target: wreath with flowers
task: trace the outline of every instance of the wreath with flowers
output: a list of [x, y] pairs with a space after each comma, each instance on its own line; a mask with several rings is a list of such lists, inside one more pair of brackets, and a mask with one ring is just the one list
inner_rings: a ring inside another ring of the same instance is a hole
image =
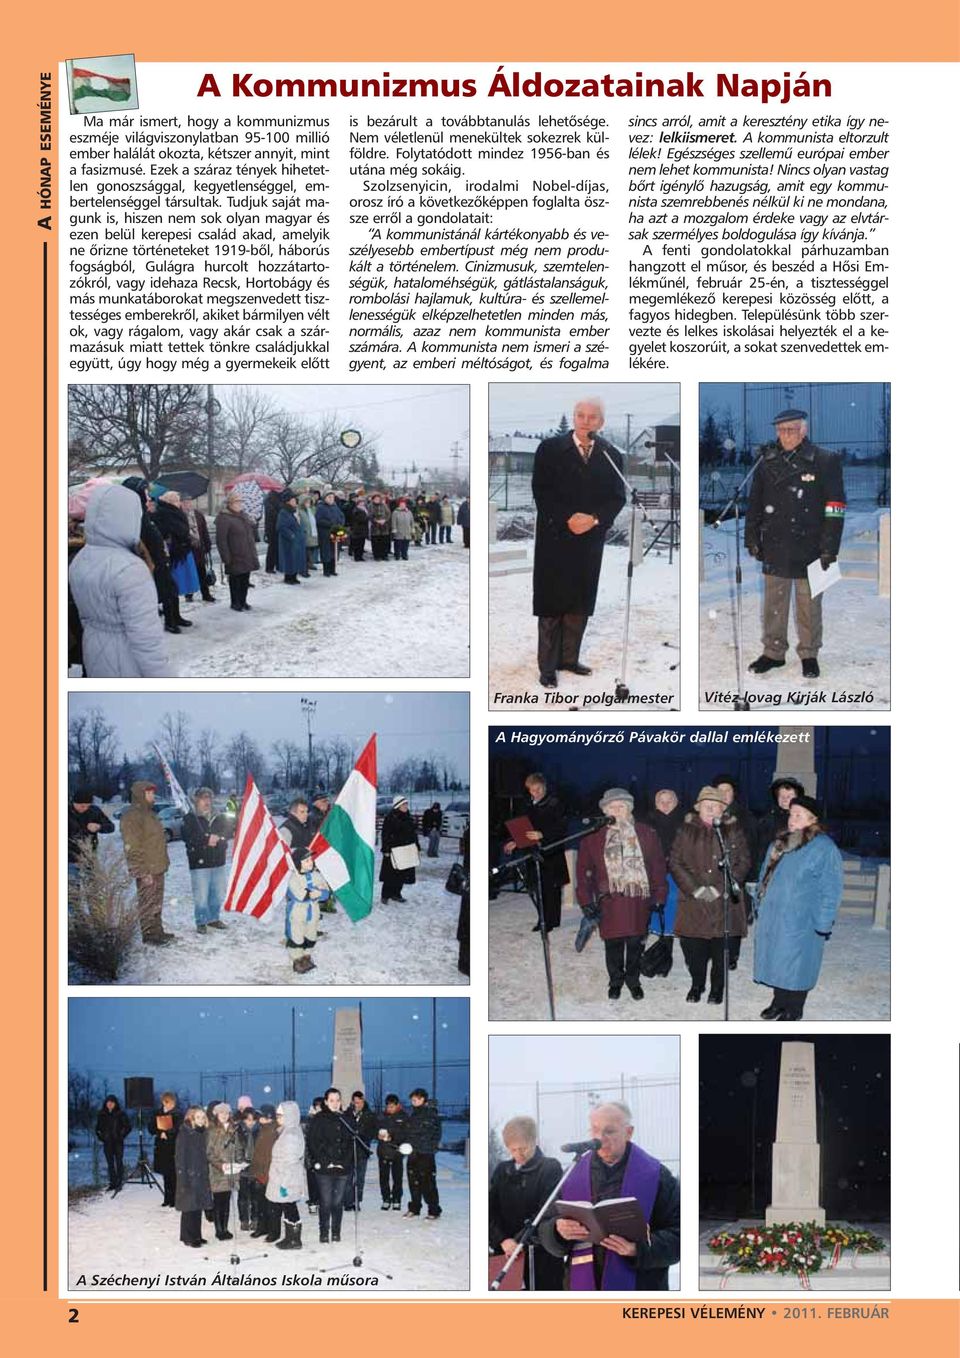
[[724, 1267], [721, 1288], [732, 1273], [790, 1275], [798, 1277], [803, 1287], [809, 1288], [809, 1275], [823, 1268], [825, 1254], [831, 1255], [827, 1268], [837, 1267], [845, 1249], [854, 1251], [854, 1265], [859, 1255], [887, 1252], [887, 1242], [871, 1232], [840, 1225], [821, 1227], [808, 1223], [791, 1222], [746, 1227], [737, 1232], [720, 1231], [707, 1241], [709, 1250], [723, 1259]]

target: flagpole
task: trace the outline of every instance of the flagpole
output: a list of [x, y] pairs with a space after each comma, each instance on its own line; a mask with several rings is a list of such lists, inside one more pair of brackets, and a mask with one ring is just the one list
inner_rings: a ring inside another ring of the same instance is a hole
[[76, 114], [73, 89], [73, 66], [74, 64], [72, 60], [66, 60], [66, 71], [67, 87], [69, 110], [71, 114]]
[[291, 1080], [293, 1095], [293, 1100], [296, 1102], [296, 1007], [294, 1004], [291, 1008]]

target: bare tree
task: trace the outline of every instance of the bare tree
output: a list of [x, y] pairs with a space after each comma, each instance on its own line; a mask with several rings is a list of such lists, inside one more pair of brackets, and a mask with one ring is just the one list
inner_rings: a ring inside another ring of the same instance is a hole
[[241, 790], [249, 773], [258, 783], [262, 777], [265, 767], [263, 756], [255, 742], [245, 732], [239, 732], [226, 744], [225, 755], [227, 765], [231, 767], [234, 786]]
[[68, 764], [75, 769], [79, 782], [86, 784], [95, 792], [102, 795], [112, 790], [117, 756], [117, 729], [108, 721], [102, 708], [98, 706], [71, 720], [68, 727]]
[[223, 755], [218, 733], [212, 728], [203, 728], [195, 740], [194, 753], [200, 785], [209, 786], [215, 792], [219, 792], [223, 761]]
[[299, 781], [304, 764], [303, 752], [297, 744], [287, 738], [276, 742], [271, 747], [275, 762], [275, 768], [280, 780], [281, 786], [286, 789], [296, 786]]
[[269, 469], [287, 484], [299, 478], [312, 474], [316, 448], [313, 430], [303, 416], [281, 411], [272, 424], [273, 446], [269, 456]]
[[169, 762], [177, 779], [186, 790], [191, 780], [191, 770], [190, 759], [193, 742], [191, 722], [189, 716], [181, 710], [174, 713], [164, 713], [160, 722], [157, 743]]
[[68, 436], [71, 474], [109, 471], [136, 464], [147, 479], [156, 480], [174, 448], [182, 458], [185, 450], [205, 439], [204, 388], [183, 384], [104, 384], [100, 385], [76, 385], [68, 387]]
[[272, 445], [274, 424], [277, 416], [277, 408], [272, 398], [252, 387], [239, 386], [226, 388], [221, 412], [217, 443], [221, 450], [223, 463], [235, 467], [238, 473], [267, 463]]

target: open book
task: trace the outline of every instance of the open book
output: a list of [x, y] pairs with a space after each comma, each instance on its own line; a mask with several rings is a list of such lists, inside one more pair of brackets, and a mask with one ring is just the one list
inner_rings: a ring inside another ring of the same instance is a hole
[[634, 1242], [644, 1241], [649, 1243], [649, 1226], [639, 1202], [633, 1197], [603, 1200], [595, 1204], [590, 1202], [558, 1200], [554, 1203], [555, 1215], [578, 1221], [589, 1230], [591, 1241], [597, 1244], [612, 1233]]

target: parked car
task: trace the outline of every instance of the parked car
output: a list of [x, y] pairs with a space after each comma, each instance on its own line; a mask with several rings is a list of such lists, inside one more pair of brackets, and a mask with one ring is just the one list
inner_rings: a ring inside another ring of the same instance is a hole
[[168, 842], [182, 837], [183, 819], [183, 812], [173, 805], [167, 805], [160, 809], [157, 813], [163, 826], [166, 838]]
[[469, 823], [470, 803], [466, 800], [456, 800], [448, 803], [447, 807], [443, 810], [442, 829], [442, 835], [461, 838]]

